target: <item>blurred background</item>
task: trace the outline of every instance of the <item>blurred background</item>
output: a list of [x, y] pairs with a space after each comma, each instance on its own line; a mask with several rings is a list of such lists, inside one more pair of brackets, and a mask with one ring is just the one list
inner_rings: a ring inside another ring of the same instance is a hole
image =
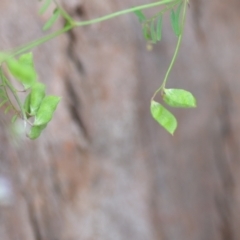
[[[240, 4], [239, 0], [191, 0], [188, 11], [186, 28], [180, 53], [166, 87], [183, 88], [194, 93], [199, 104], [196, 109], [173, 111], [179, 122], [179, 126], [173, 138], [150, 117], [149, 108], [151, 96], [161, 83], [174, 51], [176, 39], [171, 29], [168, 15], [164, 17], [163, 39], [149, 51], [141, 34], [141, 28], [135, 16], [131, 14], [97, 24], [76, 29], [38, 47], [33, 51], [36, 65], [40, 80], [47, 84], [48, 94], [62, 95], [62, 100], [53, 120], [38, 140], [31, 141], [19, 132], [19, 126], [12, 127], [10, 123], [11, 116], [5, 116], [2, 108], [0, 126], [0, 240], [210, 240], [240, 240], [240, 168], [239, 164], [240, 130], [239, 78], [240, 74]], [[52, 9], [42, 16], [37, 15], [41, 2], [26, 0], [0, 0], [0, 50], [7, 50], [26, 43], [43, 35], [42, 27], [51, 14]], [[149, 0], [62, 0], [63, 7], [76, 19], [83, 20], [95, 18], [115, 11], [150, 2]], [[58, 21], [54, 28], [60, 28], [64, 22]], [[149, 16], [159, 9], [153, 9], [146, 12]]]

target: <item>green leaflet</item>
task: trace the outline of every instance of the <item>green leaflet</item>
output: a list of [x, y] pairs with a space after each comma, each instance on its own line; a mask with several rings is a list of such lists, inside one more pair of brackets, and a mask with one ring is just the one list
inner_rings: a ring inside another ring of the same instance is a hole
[[43, 14], [48, 8], [50, 5], [52, 1], [53, 0], [45, 0], [45, 1], [39, 11], [39, 14]]
[[12, 109], [12, 105], [8, 105], [10, 106], [7, 106], [4, 112], [6, 114]]
[[25, 99], [23, 106], [23, 108], [25, 112], [27, 115], [27, 117], [29, 113], [30, 115], [30, 103], [31, 93], [29, 93]]
[[8, 102], [8, 99], [4, 99], [0, 104], [0, 108], [1, 107], [6, 103]]
[[46, 128], [47, 124], [43, 124], [45, 125], [37, 126], [32, 126], [29, 133], [27, 135], [29, 138], [33, 140], [39, 137], [44, 129]]
[[144, 38], [148, 41], [151, 41], [152, 44], [156, 43], [161, 40], [162, 34], [162, 14], [159, 14], [159, 15], [155, 17], [149, 21], [143, 24], [142, 26], [143, 34]]
[[1, 86], [0, 91], [0, 96], [5, 95], [5, 92], [3, 88]]
[[43, 27], [43, 29], [44, 31], [50, 29], [56, 21], [61, 14], [61, 12], [58, 8], [54, 10], [53, 14], [50, 18], [45, 24]]
[[164, 94], [163, 99], [169, 106], [183, 108], [195, 108], [196, 106], [196, 100], [194, 96], [189, 92], [185, 90], [181, 89], [164, 89]]
[[144, 23], [142, 22], [146, 21], [146, 17], [145, 16], [141, 10], [137, 10], [133, 12], [135, 13], [136, 17], [137, 16], [140, 23]]
[[177, 127], [177, 121], [174, 115], [165, 108], [160, 104], [159, 103], [152, 100], [151, 102], [151, 106], [150, 106], [152, 117], [163, 127], [171, 134], [173, 135]]
[[148, 24], [143, 24], [142, 29], [143, 35], [146, 41], [152, 40], [151, 39], [151, 37], [149, 33], [149, 28]]
[[177, 37], [179, 37], [181, 34], [182, 29], [181, 28], [180, 15], [183, 4], [182, 1], [178, 6], [177, 10], [176, 8], [176, 13], [172, 8], [171, 12], [171, 16], [170, 14], [171, 20], [171, 24], [174, 32]]
[[14, 115], [11, 120], [11, 123], [15, 123], [17, 119], [18, 115]]
[[60, 97], [54, 96], [46, 96], [42, 101], [42, 102], [37, 112], [34, 123], [34, 126], [37, 126], [46, 124], [51, 121], [51, 120], [53, 116], [54, 111], [55, 111], [58, 104], [60, 100]]
[[29, 64], [29, 62], [23, 61], [21, 59], [17, 61], [18, 60], [13, 59], [10, 59], [7, 61], [7, 65], [10, 72], [14, 77], [22, 83], [25, 88], [25, 89], [29, 88], [35, 83], [37, 74], [36, 73], [34, 68], [32, 64]]
[[0, 99], [7, 99], [6, 93], [1, 87], [0, 90]]
[[28, 52], [30, 53], [23, 54], [19, 57], [18, 62], [19, 60], [19, 63], [28, 65], [32, 67], [33, 69], [34, 67], [34, 63], [33, 56], [32, 52]]
[[155, 19], [154, 19], [151, 21], [150, 30], [152, 43], [156, 43], [157, 42], [157, 38], [155, 28]]
[[156, 32], [157, 41], [160, 41], [162, 37], [162, 15], [159, 15], [157, 19]]
[[32, 52], [27, 53], [23, 54], [19, 57], [18, 61], [20, 64], [28, 66], [33, 69], [31, 70], [34, 72], [35, 76], [34, 82], [35, 82], [37, 78], [37, 74], [35, 70], [34, 61]]
[[32, 86], [32, 90], [30, 96], [30, 115], [34, 116], [35, 114], [36, 116], [37, 111], [39, 108], [44, 97], [45, 97], [45, 93], [46, 87], [45, 85], [39, 82], [37, 82]]
[[62, 15], [62, 16], [66, 21], [65, 26], [72, 26], [70, 25], [74, 24], [74, 19], [63, 9], [59, 6], [57, 5], [61, 15]]

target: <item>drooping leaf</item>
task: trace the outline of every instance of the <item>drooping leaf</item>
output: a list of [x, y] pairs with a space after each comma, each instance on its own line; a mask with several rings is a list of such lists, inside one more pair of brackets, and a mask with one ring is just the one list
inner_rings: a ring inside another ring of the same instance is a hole
[[26, 89], [32, 86], [36, 80], [36, 73], [34, 68], [28, 64], [24, 62], [18, 61], [14, 59], [9, 59], [7, 63], [8, 68], [11, 74], [18, 80], [22, 83], [25, 88]]
[[34, 123], [34, 126], [37, 126], [46, 124], [51, 121], [51, 120], [53, 116], [54, 111], [55, 111], [58, 104], [60, 100], [60, 97], [54, 96], [46, 96], [42, 101], [40, 106], [37, 112]]
[[149, 27], [148, 24], [143, 24], [142, 29], [143, 35], [146, 41], [149, 41], [151, 39], [149, 31]]
[[171, 134], [173, 135], [177, 127], [177, 121], [173, 114], [170, 112], [159, 103], [152, 100], [151, 103], [151, 107], [150, 105], [152, 117], [163, 127]]
[[8, 102], [8, 99], [4, 99], [0, 104], [0, 108], [1, 107], [6, 103]]
[[67, 26], [71, 27], [72, 25], [73, 23], [74, 25], [74, 19], [62, 8], [57, 4], [57, 6], [59, 10], [62, 17], [66, 20], [65, 27]]
[[183, 5], [182, 2], [178, 5], [178, 8], [176, 9], [176, 13], [172, 8], [171, 13], [171, 24], [174, 32], [177, 37], [179, 37], [181, 34], [181, 30], [182, 32], [181, 27], [180, 16], [181, 10]]
[[134, 12], [136, 16], [137, 16], [140, 23], [144, 23], [142, 22], [146, 21], [146, 17], [141, 10], [138, 10], [134, 11]]
[[179, 23], [180, 23], [180, 14], [183, 6], [183, 2], [184, 1], [180, 2], [177, 8], [176, 13], [176, 17]]
[[48, 8], [50, 5], [52, 1], [53, 0], [45, 0], [42, 6], [39, 11], [39, 14], [43, 14]]
[[0, 91], [0, 95], [5, 95], [5, 92], [3, 88], [1, 86]]
[[35, 116], [37, 112], [45, 95], [46, 86], [43, 84], [39, 82], [36, 82], [32, 87], [30, 98], [30, 115]]
[[25, 99], [23, 106], [23, 108], [25, 112], [26, 114], [27, 112], [27, 117], [29, 113], [30, 115], [30, 105], [31, 93], [29, 93]]
[[34, 64], [33, 53], [31, 52], [23, 54], [19, 57], [18, 62], [22, 65], [29, 66], [31, 68], [35, 75], [34, 83], [32, 84], [34, 84], [37, 78], [37, 75]]
[[189, 92], [185, 90], [181, 89], [164, 89], [164, 94], [163, 99], [169, 106], [183, 108], [195, 108], [196, 106], [196, 100], [194, 96]]
[[152, 43], [156, 43], [157, 39], [157, 37], [155, 29], [155, 21], [154, 20], [156, 19], [154, 19], [151, 21], [150, 30]]
[[29, 138], [33, 140], [39, 137], [44, 129], [46, 128], [47, 124], [43, 124], [45, 125], [36, 126], [32, 126], [29, 133], [27, 135]]
[[7, 99], [6, 92], [2, 89], [0, 89], [0, 99]]
[[44, 32], [45, 31], [51, 28], [61, 14], [61, 12], [58, 8], [54, 10], [53, 14], [50, 18], [45, 24], [43, 27]]
[[28, 65], [34, 68], [34, 63], [33, 56], [32, 52], [28, 52], [30, 53], [23, 54], [19, 57], [18, 62], [19, 60], [19, 63]]
[[8, 105], [10, 106], [7, 106], [4, 112], [6, 115], [8, 113], [11, 108], [12, 110], [12, 105]]
[[176, 21], [175, 13], [173, 9], [171, 11], [171, 22], [172, 28], [176, 36], [178, 36], [178, 32], [177, 28], [178, 28]]
[[17, 119], [18, 115], [14, 115], [11, 120], [11, 123], [15, 123]]
[[1, 64], [6, 61], [9, 57], [9, 54], [1, 52], [0, 53], [0, 64]]
[[157, 41], [160, 41], [162, 37], [162, 15], [160, 15], [157, 17], [156, 32]]

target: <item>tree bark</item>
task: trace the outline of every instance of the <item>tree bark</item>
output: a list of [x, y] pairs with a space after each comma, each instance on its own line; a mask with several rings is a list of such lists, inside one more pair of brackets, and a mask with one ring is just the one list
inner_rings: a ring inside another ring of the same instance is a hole
[[[10, 117], [1, 110], [0, 137], [0, 240], [7, 240], [156, 240], [232, 240], [239, 239], [240, 210], [239, 147], [240, 117], [239, 96], [240, 56], [239, 1], [197, 0], [190, 2], [183, 42], [178, 59], [166, 87], [183, 88], [189, 90], [197, 97], [198, 107], [193, 110], [173, 110], [179, 122], [178, 129], [173, 137], [163, 130], [150, 116], [149, 107], [151, 96], [161, 83], [174, 50], [176, 40], [166, 15], [162, 41], [150, 51], [146, 51], [146, 44], [141, 35], [141, 27], [132, 13], [112, 20], [76, 29], [36, 48], [33, 52], [40, 80], [47, 84], [48, 93], [62, 96], [62, 100], [54, 116], [53, 120], [38, 140], [31, 141], [21, 134], [16, 137], [11, 129]], [[40, 4], [36, 1], [0, 0], [0, 49], [4, 50], [18, 46], [43, 35], [41, 28], [50, 15], [51, 11], [40, 17], [37, 13]], [[65, 0], [61, 3], [73, 17], [80, 20], [91, 19], [122, 9], [145, 3], [144, 0], [100, 0], [84, 1]], [[64, 23], [59, 21], [54, 28], [60, 28]]]

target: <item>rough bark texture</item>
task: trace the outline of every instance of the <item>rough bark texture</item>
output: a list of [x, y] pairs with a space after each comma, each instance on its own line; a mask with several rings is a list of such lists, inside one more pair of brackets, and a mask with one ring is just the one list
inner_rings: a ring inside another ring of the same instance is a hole
[[[170, 77], [168, 86], [188, 89], [194, 93], [198, 100], [198, 108], [194, 110], [175, 110], [180, 125], [173, 138], [152, 120], [149, 111], [149, 101], [153, 92], [161, 82], [174, 50], [176, 39], [167, 22], [164, 28], [163, 39], [151, 52], [146, 51], [140, 28], [134, 16], [128, 15], [106, 22], [74, 30], [35, 49], [34, 54], [40, 79], [48, 85], [48, 93], [62, 95], [62, 101], [54, 118], [39, 140], [29, 141], [25, 137], [13, 140], [9, 127], [9, 118], [1, 112], [0, 137], [0, 175], [1, 191], [8, 193], [8, 198], [0, 203], [0, 240], [7, 240], [198, 240], [231, 240], [240, 239], [240, 169], [239, 165], [240, 123], [239, 87], [240, 65], [240, 29], [239, 0], [192, 0], [188, 15], [183, 43], [178, 60]], [[41, 27], [50, 13], [40, 17], [36, 14], [39, 7], [38, 1], [20, 0], [0, 0], [0, 49], [7, 49], [25, 43], [42, 35]], [[111, 12], [147, 2], [142, 0], [66, 0], [62, 2], [69, 13], [78, 19], [91, 19]]]

